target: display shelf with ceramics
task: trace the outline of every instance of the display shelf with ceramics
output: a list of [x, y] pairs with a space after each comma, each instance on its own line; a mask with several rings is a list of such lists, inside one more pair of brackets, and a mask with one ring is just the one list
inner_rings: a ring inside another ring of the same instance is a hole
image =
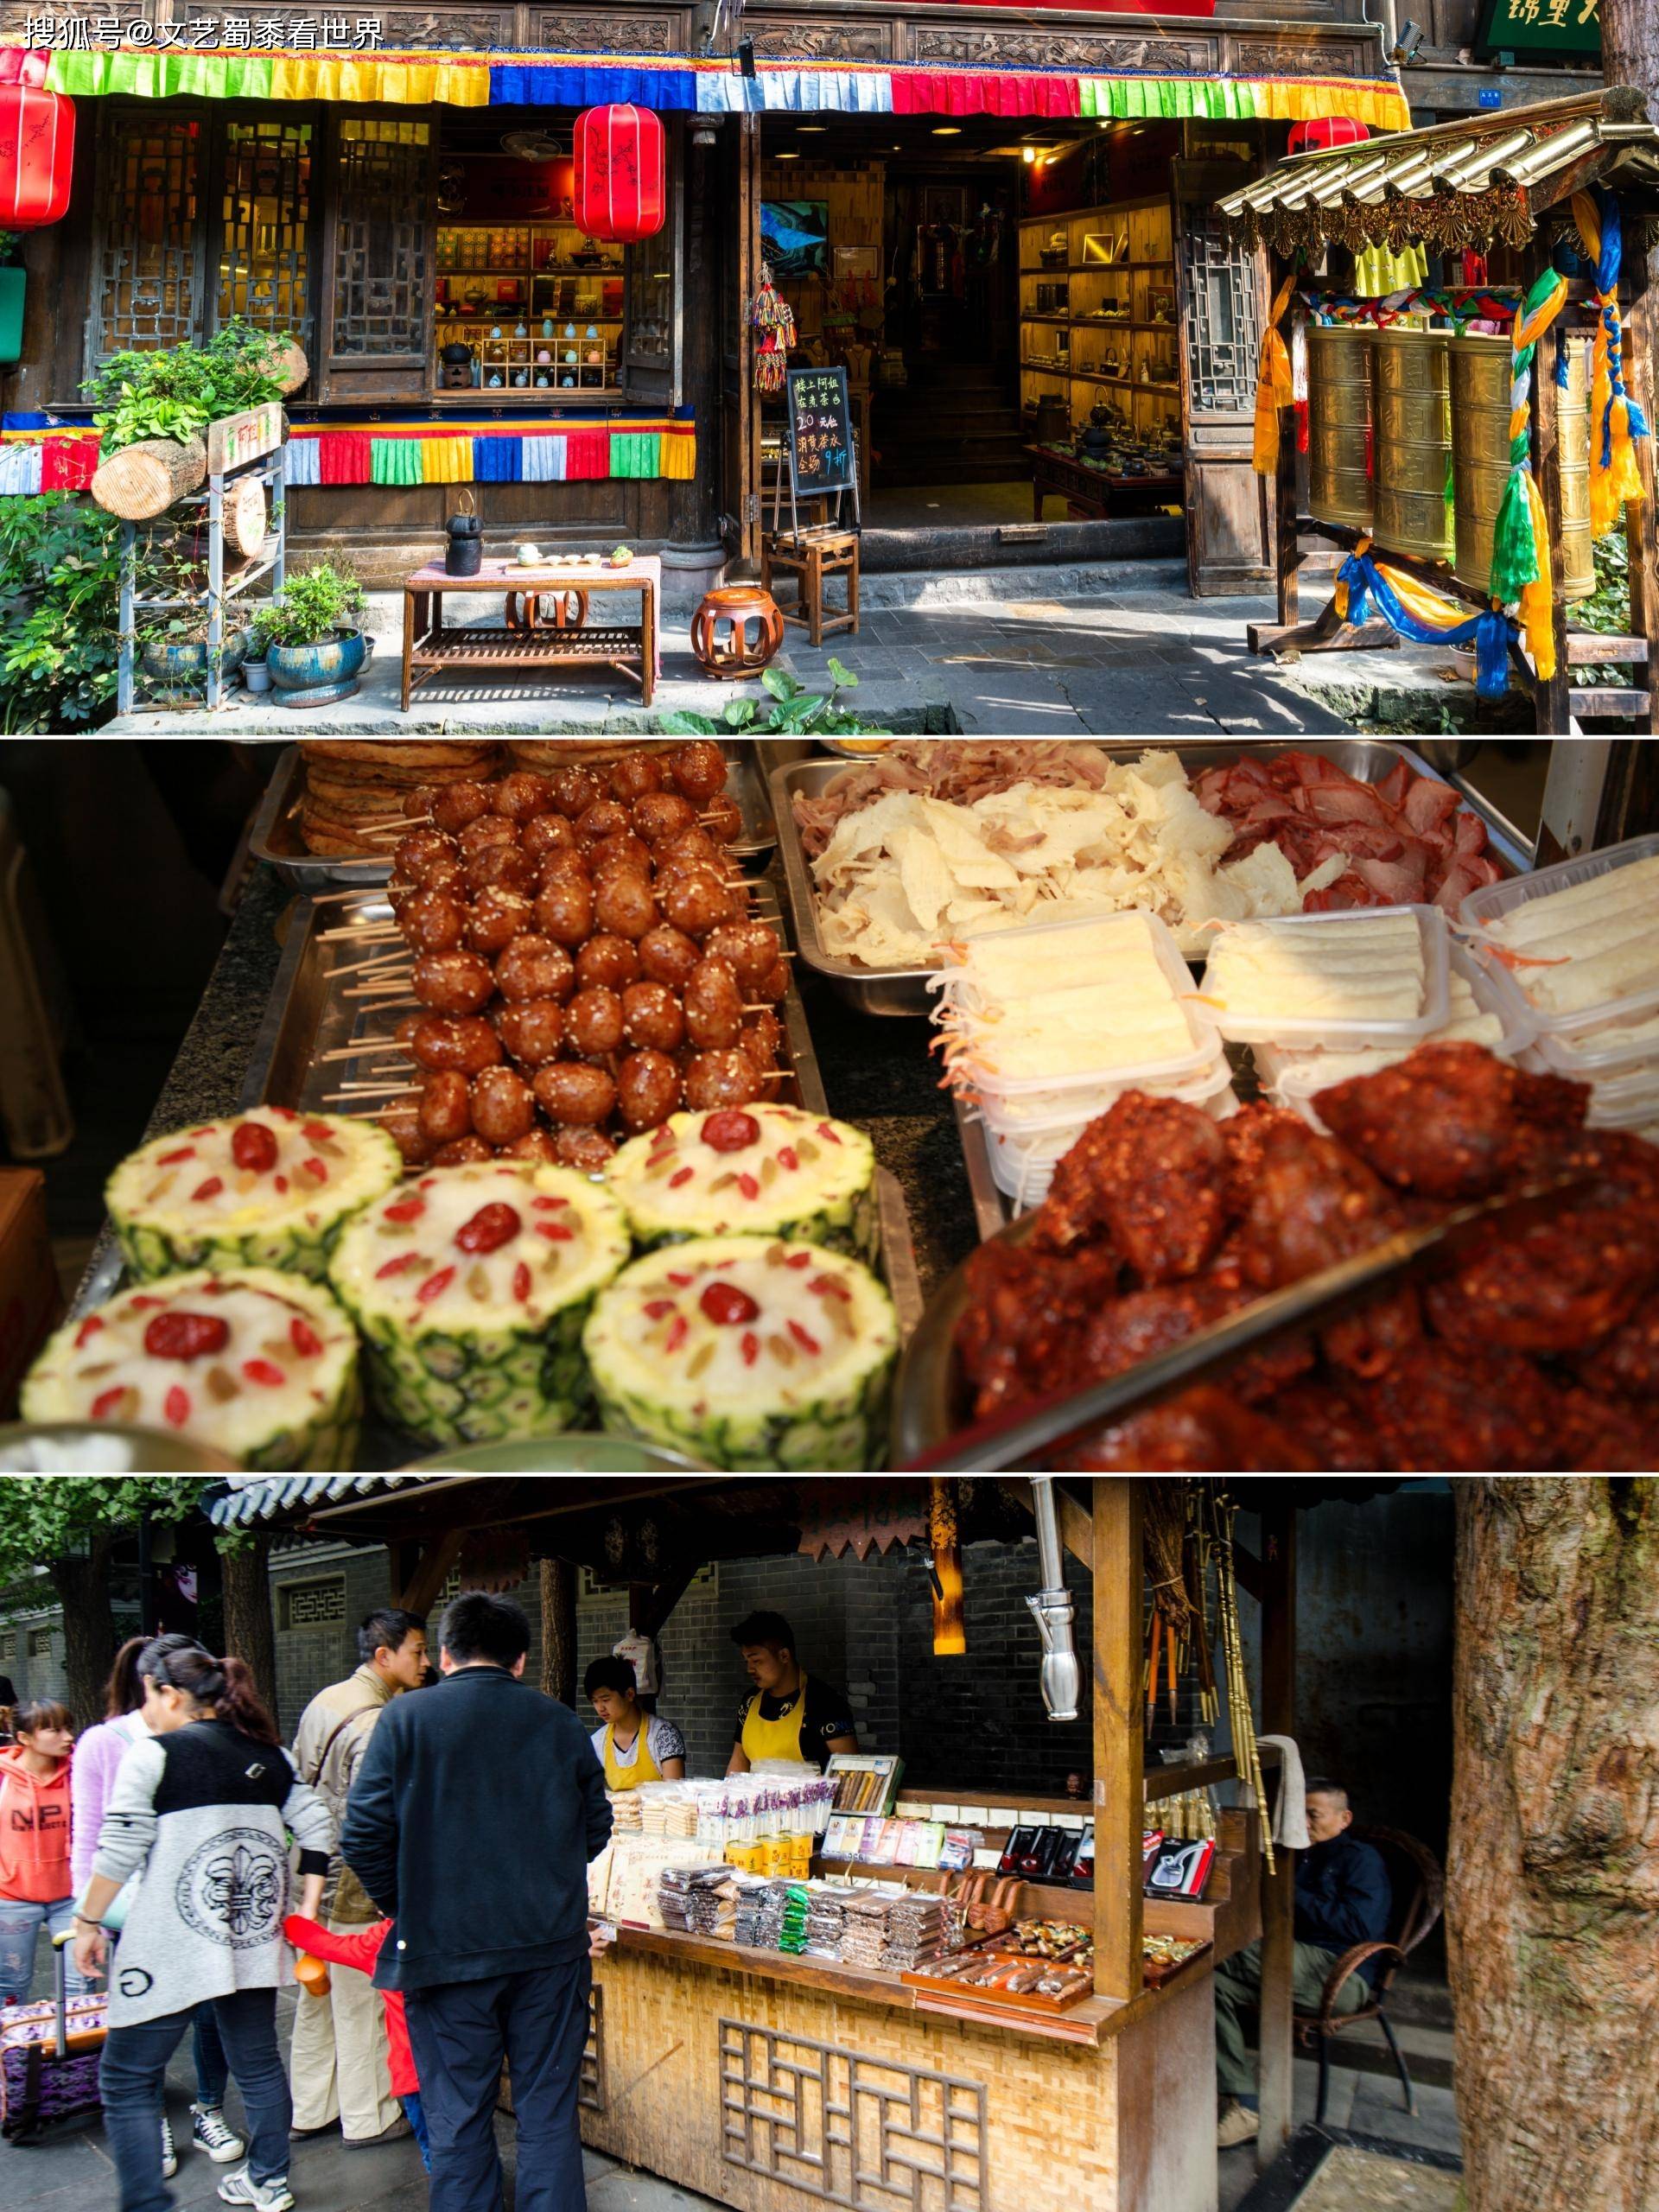
[[628, 300], [625, 248], [589, 239], [570, 221], [442, 226], [436, 232], [433, 379], [438, 390], [608, 392], [618, 388]]
[[1170, 206], [1161, 198], [1096, 207], [1065, 216], [1029, 218], [1020, 227], [1020, 398], [1029, 416], [1044, 398], [1061, 397], [1074, 429], [1082, 429], [1103, 404], [1115, 405], [1124, 428], [1142, 438], [1179, 430], [1179, 403], [1175, 283]]

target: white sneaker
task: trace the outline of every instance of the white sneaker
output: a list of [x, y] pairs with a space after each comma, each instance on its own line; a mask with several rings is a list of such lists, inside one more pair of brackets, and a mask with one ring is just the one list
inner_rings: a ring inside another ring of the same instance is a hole
[[243, 2156], [246, 2146], [225, 2120], [222, 2110], [197, 2103], [191, 2106], [193, 2123], [192, 2139], [194, 2146], [202, 2151], [216, 2164], [229, 2163]]
[[245, 2165], [227, 2176], [218, 2186], [218, 2197], [229, 2204], [256, 2208], [256, 2212], [289, 2212], [296, 2202], [286, 2177], [276, 2177], [256, 2184]]
[[162, 2171], [164, 2179], [170, 2179], [176, 2175], [178, 2169], [178, 2157], [169, 2120], [163, 2114], [161, 2120], [162, 2148]]

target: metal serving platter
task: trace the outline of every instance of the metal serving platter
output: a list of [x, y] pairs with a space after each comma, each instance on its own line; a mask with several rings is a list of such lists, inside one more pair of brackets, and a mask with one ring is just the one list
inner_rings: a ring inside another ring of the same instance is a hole
[[[814, 798], [835, 778], [853, 772], [858, 764], [837, 757], [786, 763], [773, 772], [771, 779], [772, 810], [791, 905], [795, 941], [804, 959], [858, 1011], [880, 1015], [920, 1015], [931, 1013], [933, 1001], [926, 988], [927, 968], [873, 969], [826, 951], [818, 931], [817, 894], [792, 804], [797, 793]], [[1416, 774], [1446, 781], [1419, 753], [1408, 747], [1370, 740], [1336, 741], [1309, 746], [1205, 740], [1165, 744], [1150, 738], [1133, 743], [1102, 741], [1097, 748], [1113, 761], [1132, 761], [1148, 750], [1174, 750], [1190, 772], [1227, 765], [1248, 756], [1268, 760], [1292, 751], [1316, 749], [1355, 779], [1376, 783], [1402, 760]], [[1510, 868], [1524, 871], [1532, 865], [1529, 851], [1486, 815], [1493, 852]]]
[[[401, 1080], [409, 1064], [391, 1055], [324, 1059], [325, 1053], [385, 1041], [416, 1003], [402, 985], [390, 982], [378, 997], [346, 995], [372, 982], [372, 974], [353, 973], [365, 954], [346, 939], [325, 942], [326, 933], [359, 923], [385, 922], [391, 913], [382, 887], [372, 886], [306, 899], [292, 912], [281, 963], [239, 1096], [242, 1110], [266, 1103], [303, 1111], [353, 1112], [355, 1103], [337, 1095], [359, 1084], [393, 1086]], [[900, 1186], [888, 1170], [877, 1171], [883, 1276], [893, 1298], [902, 1338], [906, 1338], [920, 1320], [925, 1305], [908, 1212]], [[792, 983], [779, 1010], [784, 1021], [791, 1078], [773, 1094], [782, 1102], [824, 1116], [830, 1110], [799, 990]], [[754, 918], [782, 928], [774, 887], [761, 880], [751, 887]], [[360, 1093], [361, 1111], [380, 1110], [391, 1100]]]
[[[278, 759], [254, 823], [249, 846], [253, 857], [271, 866], [293, 888], [313, 895], [341, 888], [372, 887], [388, 880], [391, 859], [358, 860], [310, 853], [303, 844], [299, 817], [304, 794], [304, 766], [296, 743], [287, 747]], [[776, 848], [777, 832], [765, 780], [750, 742], [728, 738], [722, 746], [728, 765], [728, 790], [743, 814], [743, 831], [728, 849], [748, 869], [764, 867]]]

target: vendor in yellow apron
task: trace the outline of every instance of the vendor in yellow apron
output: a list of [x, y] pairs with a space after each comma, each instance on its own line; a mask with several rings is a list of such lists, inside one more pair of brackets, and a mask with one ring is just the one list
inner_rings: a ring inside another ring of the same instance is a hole
[[[792, 1629], [780, 1614], [762, 1610], [749, 1615], [729, 1631], [739, 1649], [755, 1693], [741, 1710], [740, 1724], [727, 1772], [744, 1772], [766, 1759], [823, 1769], [830, 1754], [857, 1751], [856, 1732], [846, 1694], [818, 1678], [810, 1681], [796, 1657]], [[772, 1718], [763, 1709], [768, 1701], [775, 1710]]]
[[765, 1760], [817, 1764], [802, 1747], [802, 1730], [806, 1711], [807, 1677], [804, 1670], [800, 1672], [798, 1688], [779, 1718], [769, 1719], [762, 1716], [763, 1694], [757, 1691], [746, 1714], [740, 1742], [751, 1767]]
[[[593, 1661], [584, 1678], [584, 1690], [603, 1726], [593, 1735], [594, 1748], [603, 1767], [608, 1791], [626, 1792], [646, 1783], [682, 1778], [685, 1770], [684, 1744], [677, 1730], [666, 1721], [658, 1721], [658, 1736], [663, 1748], [661, 1760], [652, 1748], [652, 1718], [641, 1709], [634, 1669], [626, 1659], [610, 1655]], [[632, 1757], [624, 1759], [618, 1748], [618, 1732], [632, 1749]]]
[[615, 1744], [615, 1726], [613, 1723], [606, 1725], [602, 1759], [607, 1789], [613, 1792], [626, 1792], [645, 1783], [656, 1782], [664, 1778], [650, 1749], [650, 1721], [643, 1713], [638, 1716], [639, 1734], [634, 1743], [634, 1757], [626, 1766], [619, 1761]]

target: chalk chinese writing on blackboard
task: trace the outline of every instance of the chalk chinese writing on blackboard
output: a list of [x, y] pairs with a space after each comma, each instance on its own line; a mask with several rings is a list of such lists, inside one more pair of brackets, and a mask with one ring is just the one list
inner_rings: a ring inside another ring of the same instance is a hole
[[790, 369], [787, 375], [788, 463], [793, 489], [797, 496], [840, 490], [854, 482], [854, 454], [846, 371], [838, 367]]

